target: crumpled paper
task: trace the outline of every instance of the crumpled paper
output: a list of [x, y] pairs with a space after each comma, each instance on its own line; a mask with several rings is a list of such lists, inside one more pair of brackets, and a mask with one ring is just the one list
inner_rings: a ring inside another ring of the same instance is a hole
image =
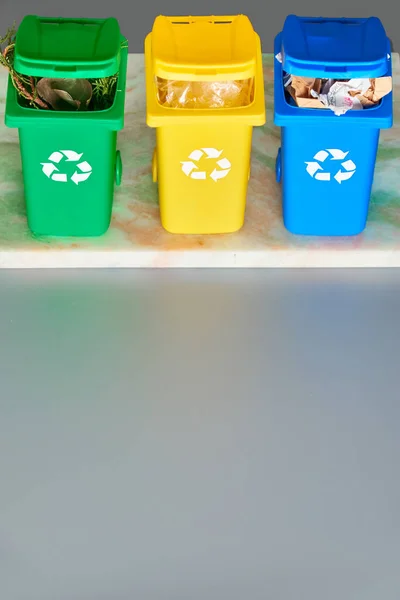
[[284, 73], [283, 82], [286, 92], [291, 96], [300, 108], [329, 108], [338, 116], [345, 114], [349, 110], [361, 110], [378, 104], [383, 97], [392, 91], [392, 80], [390, 76], [378, 78], [364, 78], [344, 80], [313, 78], [307, 78]]
[[209, 108], [233, 108], [247, 106], [253, 101], [254, 91], [254, 78], [243, 80], [221, 81], [197, 82], [169, 80], [156, 77], [156, 81], [158, 100], [161, 105], [172, 108], [204, 109]]

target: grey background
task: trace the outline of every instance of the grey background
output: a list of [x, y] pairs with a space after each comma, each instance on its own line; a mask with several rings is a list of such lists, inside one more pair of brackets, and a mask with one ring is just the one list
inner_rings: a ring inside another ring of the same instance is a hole
[[3, 384], [0, 405], [0, 597], [5, 600], [242, 600], [383, 600], [398, 600], [400, 588], [399, 377], [399, 271], [186, 271], [103, 272], [77, 271], [0, 272], [0, 380]]
[[[0, 600], [352, 600], [399, 600], [400, 590], [399, 375], [399, 271], [150, 271], [0, 271]], [[0, 2], [0, 23], [8, 23], [28, 12], [53, 15], [118, 16], [134, 51], [141, 51], [142, 41], [157, 12], [196, 13], [194, 2], [132, 3], [113, 1], [107, 9], [97, 2]], [[201, 12], [247, 12], [253, 19], [268, 52], [286, 14], [297, 9], [293, 3], [207, 2], [200, 4]], [[395, 5], [386, 0], [367, 10], [366, 4], [302, 2], [301, 13], [335, 15], [379, 14], [399, 48]]]
[[142, 52], [145, 34], [151, 29], [154, 18], [159, 14], [181, 15], [192, 14], [228, 14], [245, 13], [252, 19], [254, 26], [261, 37], [264, 52], [273, 52], [273, 37], [279, 32], [287, 14], [292, 13], [314, 16], [318, 15], [337, 17], [344, 16], [355, 17], [375, 15], [381, 18], [388, 34], [392, 40], [396, 51], [400, 48], [400, 29], [398, 25], [400, 14], [400, 5], [393, 0], [337, 0], [329, 2], [325, 0], [276, 0], [268, 2], [261, 0], [155, 0], [148, 1], [126, 0], [0, 0], [0, 23], [12, 23], [14, 19], [18, 22], [26, 14], [39, 14], [47, 16], [105, 17], [114, 16], [120, 20], [123, 33], [129, 38], [130, 52]]

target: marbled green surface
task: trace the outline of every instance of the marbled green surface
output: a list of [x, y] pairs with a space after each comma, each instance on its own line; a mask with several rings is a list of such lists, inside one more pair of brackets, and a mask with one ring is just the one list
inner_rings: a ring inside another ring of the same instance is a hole
[[[172, 235], [162, 229], [159, 218], [157, 188], [151, 178], [151, 159], [155, 141], [154, 131], [145, 125], [145, 104], [143, 55], [129, 55], [125, 127], [118, 137], [124, 165], [123, 186], [116, 188], [111, 228], [101, 238], [35, 238], [27, 227], [17, 131], [0, 126], [0, 267], [90, 267], [133, 266], [137, 267], [224, 266], [299, 266], [400, 266], [400, 104], [395, 102], [394, 128], [382, 131], [367, 229], [361, 235], [350, 238], [312, 238], [293, 236], [282, 225], [280, 187], [275, 181], [275, 159], [280, 140], [280, 130], [273, 125], [273, 55], [264, 55], [264, 69], [267, 110], [267, 124], [254, 130], [251, 179], [249, 185], [245, 225], [241, 231], [229, 235], [195, 236]], [[399, 55], [393, 55], [394, 95], [396, 100], [400, 81]], [[0, 110], [4, 114], [7, 72], [0, 71]]]

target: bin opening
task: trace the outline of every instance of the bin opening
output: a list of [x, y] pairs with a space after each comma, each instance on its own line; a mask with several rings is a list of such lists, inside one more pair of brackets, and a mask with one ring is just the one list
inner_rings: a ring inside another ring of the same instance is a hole
[[17, 101], [20, 106], [28, 110], [71, 111], [101, 112], [111, 109], [115, 102], [119, 76], [118, 73], [114, 76], [102, 79], [47, 78], [25, 77], [13, 71], [12, 81], [16, 89]]
[[377, 108], [381, 105], [383, 97], [392, 91], [392, 77], [348, 79], [318, 78], [295, 76], [282, 71], [282, 84], [284, 88], [284, 95], [286, 103], [297, 108], [313, 110], [330, 109], [338, 116], [342, 115], [351, 110], [369, 110]]
[[211, 109], [236, 108], [245, 107], [251, 105], [254, 99], [254, 78], [239, 80], [215, 81], [186, 81], [170, 80], [159, 77], [156, 77], [157, 99], [160, 105], [170, 108], [199, 109]]

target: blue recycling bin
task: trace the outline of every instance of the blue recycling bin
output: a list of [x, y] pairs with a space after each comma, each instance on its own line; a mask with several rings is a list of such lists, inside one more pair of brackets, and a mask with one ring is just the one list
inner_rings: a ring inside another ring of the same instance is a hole
[[325, 236], [351, 236], [362, 232], [366, 225], [380, 131], [392, 127], [393, 117], [392, 92], [383, 97], [378, 105], [360, 110], [350, 110], [338, 117], [331, 109], [301, 108], [286, 98], [283, 83], [283, 72], [299, 76], [327, 79], [373, 78], [392, 75], [390, 42], [380, 20], [374, 17], [363, 19], [308, 18], [289, 15], [285, 21], [283, 29], [275, 38], [275, 56], [281, 52], [282, 61], [274, 59], [274, 123], [281, 127], [281, 144], [276, 161], [276, 179], [281, 182], [284, 226], [293, 234]]

